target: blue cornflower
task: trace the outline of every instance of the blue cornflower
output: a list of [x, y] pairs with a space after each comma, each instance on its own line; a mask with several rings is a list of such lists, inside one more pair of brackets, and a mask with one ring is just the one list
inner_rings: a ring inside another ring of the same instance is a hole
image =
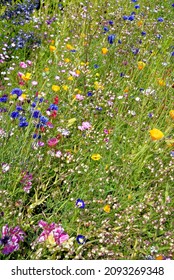
[[108, 32], [109, 30], [109, 28], [105, 26], [104, 28], [103, 26], [104, 33]]
[[19, 127], [27, 127], [28, 126], [28, 122], [24, 121], [23, 121], [19, 123]]
[[3, 96], [1, 97], [0, 98], [0, 102], [6, 102], [8, 98], [6, 97], [8, 96]]
[[72, 50], [70, 50], [70, 52], [75, 53], [77, 51], [74, 49]]
[[43, 116], [40, 117], [40, 121], [42, 124], [46, 124], [48, 122], [48, 118]]
[[16, 106], [16, 110], [19, 111], [23, 111], [23, 108], [20, 106]]
[[102, 107], [96, 107], [96, 110], [101, 111], [102, 111]]
[[19, 114], [19, 112], [15, 111], [14, 110], [11, 114], [11, 118], [18, 118]]
[[118, 43], [121, 44], [122, 44], [122, 42], [119, 38]]
[[135, 5], [134, 7], [135, 9], [139, 9], [140, 7], [140, 5]]
[[40, 111], [38, 110], [37, 110], [33, 112], [32, 117], [35, 118], [39, 118], [41, 115]]
[[125, 75], [122, 71], [120, 74], [120, 77], [124, 77]]
[[79, 208], [85, 208], [85, 204], [83, 200], [81, 199], [77, 199], [76, 202], [76, 206]]
[[125, 20], [128, 20], [128, 16], [124, 15], [122, 18]]
[[173, 53], [172, 51], [171, 56], [174, 56], [174, 52]]
[[160, 17], [156, 20], [159, 22], [163, 22], [165, 20], [161, 17]]
[[161, 34], [157, 34], [156, 36], [159, 40], [160, 38], [161, 40], [162, 36]]
[[35, 133], [33, 136], [33, 139], [40, 139], [41, 137], [42, 136]]
[[154, 117], [153, 116], [153, 113], [149, 113], [148, 116], [150, 118]]
[[145, 30], [144, 32], [143, 30], [141, 33], [142, 36], [145, 36], [146, 34]]
[[78, 235], [76, 238], [76, 239], [79, 245], [80, 244], [82, 245], [85, 244], [86, 240], [85, 236], [81, 235]]
[[174, 7], [174, 3], [173, 2], [172, 7]]
[[88, 98], [89, 96], [93, 96], [92, 92], [90, 91], [88, 92], [87, 93]]
[[113, 21], [111, 20], [109, 20], [109, 24], [112, 26], [113, 25]]
[[128, 17], [129, 22], [130, 21], [133, 21], [134, 19], [134, 15], [132, 15]]
[[99, 68], [99, 65], [98, 64], [94, 64], [94, 68], [97, 69]]
[[112, 34], [108, 36], [108, 42], [111, 44], [113, 44], [116, 36], [113, 34]]
[[49, 108], [51, 110], [56, 110], [57, 111], [58, 110], [58, 106], [55, 104], [51, 104]]
[[26, 117], [21, 116], [20, 118], [19, 116], [19, 121], [21, 122], [25, 122], [26, 121]]
[[15, 94], [19, 97], [21, 94], [22, 96], [22, 90], [18, 88], [14, 88], [11, 92], [11, 94]]
[[36, 107], [36, 103], [34, 101], [31, 105], [31, 107], [34, 107], [32, 108]]
[[130, 0], [134, 3], [138, 1], [136, 0]]

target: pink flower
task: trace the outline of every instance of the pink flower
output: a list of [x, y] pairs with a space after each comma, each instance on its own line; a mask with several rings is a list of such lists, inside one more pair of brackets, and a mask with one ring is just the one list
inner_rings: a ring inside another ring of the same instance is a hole
[[81, 101], [82, 100], [84, 99], [84, 96], [83, 96], [79, 94], [78, 93], [75, 97], [76, 99]]
[[58, 139], [56, 138], [51, 138], [47, 141], [48, 145], [48, 146], [52, 147], [57, 145], [58, 141]]
[[40, 243], [45, 241], [49, 239], [49, 237], [53, 237], [52, 238], [57, 245], [59, 245], [68, 240], [69, 239], [69, 235], [67, 234], [61, 226], [62, 225], [53, 223], [49, 224], [46, 222], [42, 220], [40, 220], [38, 224], [43, 230], [39, 237], [38, 236], [37, 242]]
[[92, 127], [90, 123], [88, 122], [82, 122], [82, 126], [78, 126], [78, 127], [81, 131], [88, 130]]
[[31, 66], [32, 65], [32, 61], [28, 60], [26, 61], [29, 66]]
[[24, 62], [20, 62], [20, 64], [19, 64], [21, 68], [27, 68], [27, 64]]
[[55, 156], [59, 158], [62, 156], [62, 152], [60, 151], [56, 151]]
[[39, 83], [36, 81], [32, 81], [32, 85], [35, 86]]

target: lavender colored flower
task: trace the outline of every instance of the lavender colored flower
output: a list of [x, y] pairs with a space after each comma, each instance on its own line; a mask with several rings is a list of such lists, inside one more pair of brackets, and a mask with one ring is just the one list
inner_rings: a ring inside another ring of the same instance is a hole
[[41, 243], [47, 241], [52, 244], [56, 245], [61, 245], [61, 244], [69, 239], [69, 236], [64, 230], [60, 224], [53, 223], [49, 224], [46, 222], [42, 220], [40, 220], [38, 224], [43, 230], [42, 232], [36, 241], [37, 243]]
[[20, 241], [24, 241], [25, 232], [21, 230], [19, 226], [17, 226], [13, 228], [9, 228], [8, 225], [6, 225], [2, 227], [2, 236], [0, 240], [0, 245], [2, 245], [3, 246], [2, 253], [6, 255], [18, 250], [19, 248], [19, 243]]

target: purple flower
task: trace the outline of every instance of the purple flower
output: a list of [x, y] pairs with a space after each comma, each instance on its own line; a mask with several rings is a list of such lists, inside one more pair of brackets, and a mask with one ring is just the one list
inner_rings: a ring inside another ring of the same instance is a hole
[[160, 17], [156, 20], [159, 22], [163, 22], [165, 20], [161, 17]]
[[76, 206], [79, 208], [85, 208], [85, 204], [83, 200], [81, 199], [77, 199], [76, 202]]
[[88, 122], [82, 122], [82, 126], [78, 126], [78, 129], [82, 130], [80, 131], [88, 130], [92, 127], [90, 123]]
[[85, 236], [81, 235], [78, 235], [76, 239], [76, 241], [79, 242], [77, 243], [81, 245], [85, 244], [86, 240]]
[[2, 250], [2, 253], [6, 255], [11, 253], [19, 249], [19, 243], [20, 241], [24, 241], [24, 237], [26, 234], [21, 230], [19, 226], [17, 226], [13, 228], [9, 228], [8, 225], [6, 225], [2, 227], [2, 236], [0, 240], [0, 245], [4, 246]]
[[11, 94], [15, 94], [19, 97], [21, 94], [22, 96], [22, 90], [18, 88], [14, 88], [11, 92]]
[[38, 236], [37, 242], [40, 243], [48, 240], [48, 242], [51, 241], [58, 245], [62, 245], [61, 244], [69, 239], [69, 236], [64, 230], [61, 226], [62, 225], [53, 223], [49, 224], [46, 222], [42, 220], [40, 220], [38, 224], [43, 230], [39, 237]]

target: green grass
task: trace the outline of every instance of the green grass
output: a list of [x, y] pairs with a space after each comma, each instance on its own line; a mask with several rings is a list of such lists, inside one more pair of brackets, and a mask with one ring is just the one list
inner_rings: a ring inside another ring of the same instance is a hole
[[[0, 254], [0, 259], [138, 259], [155, 258], [159, 255], [173, 259], [174, 252], [173, 215], [174, 198], [173, 194], [174, 184], [174, 164], [172, 152], [174, 148], [173, 121], [169, 113], [173, 108], [174, 77], [173, 68], [173, 24], [174, 8], [171, 1], [141, 1], [139, 10], [133, 7], [137, 4], [130, 1], [88, 1], [85, 10], [79, 3], [86, 1], [63, 1], [64, 7], [63, 13], [58, 9], [55, 1], [45, 1], [45, 6], [34, 12], [32, 20], [23, 26], [14, 26], [10, 20], [2, 20], [0, 26], [3, 33], [0, 38], [0, 53], [7, 53], [10, 57], [0, 64], [1, 72], [0, 97], [6, 94], [8, 98], [6, 103], [0, 102], [0, 108], [6, 108], [7, 112], [0, 112], [1, 125], [0, 142], [1, 149], [0, 160], [1, 165], [0, 184], [0, 212], [3, 212], [0, 222], [1, 227], [7, 224], [12, 228], [18, 225], [26, 234], [24, 241], [20, 243], [20, 249], [8, 255]], [[61, 223], [71, 242], [70, 247], [50, 245], [48, 241], [38, 244], [34, 243], [42, 231], [38, 226], [40, 219], [48, 222]], [[31, 46], [30, 42], [21, 49], [11, 51], [4, 47], [5, 42], [10, 45], [10, 40], [18, 34], [19, 30], [26, 32], [32, 31], [41, 42], [40, 46]], [[35, 108], [53, 124], [53, 129], [46, 125], [44, 131], [34, 126], [39, 120], [32, 117], [31, 110], [36, 93], [45, 100], [39, 104], [37, 100]], [[18, 104], [23, 108], [21, 115], [27, 117], [28, 127], [18, 127], [19, 120], [9, 117]], [[23, 192], [22, 175], [23, 170], [33, 175], [32, 186], [29, 193]], [[57, 115], [54, 119], [48, 115], [48, 108], [53, 102], [56, 95], [59, 99]], [[165, 135], [162, 139], [153, 141], [148, 132], [154, 128], [159, 129]], [[26, 95], [22, 101], [10, 93], [15, 88], [21, 88]], [[31, 79], [20, 85], [18, 72], [31, 73]], [[59, 135], [60, 139], [55, 147], [49, 147], [46, 141]], [[77, 127], [88, 121], [92, 126], [90, 130], [82, 131]], [[80, 234], [86, 237], [86, 243], [82, 245], [77, 244], [76, 237]], [[79, 198], [85, 201], [85, 209], [76, 207], [76, 201]], [[129, 16], [133, 11], [137, 12], [133, 21], [123, 20], [124, 15]], [[23, 70], [19, 64], [28, 60], [32, 61], [32, 65]], [[116, 35], [114, 43], [110, 45], [107, 38], [111, 33]], [[95, 161], [90, 157], [94, 154], [101, 154], [101, 159]], [[138, 69], [138, 61], [144, 61], [145, 66], [143, 70]], [[55, 93], [52, 89], [52, 85], [60, 85], [60, 90]], [[72, 71], [80, 70], [79, 76], [73, 78]], [[85, 98], [81, 101], [74, 98], [77, 93]], [[110, 212], [106, 213], [103, 209], [105, 205], [110, 205]], [[53, 16], [56, 17], [50, 25], [45, 22]], [[101, 48], [108, 48], [108, 53], [103, 56]], [[67, 49], [68, 43], [77, 51], [73, 52]], [[41, 139], [33, 139], [33, 133], [41, 135]], [[61, 151], [61, 158], [55, 156], [55, 151]], [[43, 147], [37, 146], [38, 141], [45, 142]], [[9, 165], [9, 171], [4, 171], [4, 164]], [[51, 53], [50, 45], [55, 46], [56, 50]], [[159, 22], [158, 17], [163, 17], [165, 22]], [[159, 85], [159, 79], [164, 80], [164, 85]], [[63, 129], [68, 130], [68, 135], [64, 136]], [[110, 29], [107, 33], [103, 31], [106, 26]], [[113, 20], [113, 25], [108, 24], [109, 20]], [[135, 49], [139, 50], [137, 54], [132, 53]], [[32, 81], [37, 81], [37, 85], [32, 85]], [[140, 35], [142, 31], [146, 32], [145, 36]], [[92, 96], [88, 96], [88, 92], [92, 92]], [[67, 122], [75, 117], [75, 121]], [[100, 68], [95, 68], [96, 63]], [[65, 84], [69, 89], [64, 89]]]

